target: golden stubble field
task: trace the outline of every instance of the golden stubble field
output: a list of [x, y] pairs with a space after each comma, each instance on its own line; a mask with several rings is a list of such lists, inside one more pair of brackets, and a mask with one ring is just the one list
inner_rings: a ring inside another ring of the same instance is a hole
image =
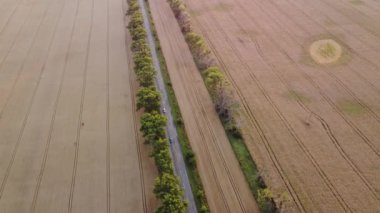
[[0, 212], [133, 212], [152, 212], [157, 205], [153, 192], [153, 182], [157, 174], [154, 164], [149, 156], [150, 152], [139, 137], [134, 99], [135, 91], [135, 82], [130, 62], [129, 49], [126, 41], [125, 4], [120, 0], [0, 0]]
[[245, 138], [251, 153], [259, 165], [261, 173], [276, 196], [276, 200], [289, 201], [284, 203], [284, 208], [289, 211], [355, 212], [376, 212], [380, 210], [380, 41], [380, 3], [371, 0], [341, 1], [270, 0], [266, 1], [250, 0], [185, 0], [197, 30], [205, 36], [221, 66], [232, 83], [241, 104], [241, 109], [245, 115], [243, 119]]

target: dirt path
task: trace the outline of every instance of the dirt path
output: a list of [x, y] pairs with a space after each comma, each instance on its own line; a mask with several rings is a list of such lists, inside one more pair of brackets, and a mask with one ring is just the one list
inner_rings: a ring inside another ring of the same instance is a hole
[[29, 0], [9, 1], [5, 0], [0, 3], [2, 8], [6, 7], [0, 17], [0, 148], [0, 175], [1, 179], [0, 196], [0, 212], [7, 212], [146, 212], [151, 211], [152, 191], [144, 182], [152, 182], [155, 175], [155, 170], [146, 166], [151, 160], [148, 156], [148, 151], [140, 150], [145, 148], [136, 143], [136, 130], [133, 122], [134, 110], [130, 81], [130, 71], [127, 59], [123, 5], [121, 0]]
[[257, 212], [257, 206], [246, 182], [219, 120], [213, 108], [213, 105], [199, 73], [196, 68], [186, 43], [173, 15], [169, 6], [165, 0], [160, 0], [156, 1], [150, 1], [151, 10], [163, 52], [167, 61], [168, 68], [171, 79], [184, 121], [191, 145], [196, 154], [201, 178], [204, 185], [211, 211], [216, 212]]
[[[226, 72], [238, 94], [246, 115], [245, 128], [247, 143], [270, 187], [277, 194], [284, 194], [293, 204], [287, 208], [293, 211], [331, 211], [338, 212], [357, 211], [362, 212], [379, 211], [380, 187], [379, 183], [380, 161], [380, 131], [379, 115], [380, 103], [378, 61], [380, 40], [379, 31], [378, 13], [374, 12], [377, 3], [363, 2], [359, 5], [346, 3], [339, 1], [318, 1], [288, 0], [284, 1], [216, 0], [207, 1], [195, 0], [186, 0], [198, 28], [208, 40], [221, 65]], [[321, 39], [333, 39], [343, 47], [343, 57], [333, 65], [322, 66], [313, 62], [307, 51], [312, 43]]]

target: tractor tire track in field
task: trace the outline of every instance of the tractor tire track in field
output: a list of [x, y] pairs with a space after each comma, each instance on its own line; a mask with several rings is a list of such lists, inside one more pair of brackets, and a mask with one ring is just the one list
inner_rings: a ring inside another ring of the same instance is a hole
[[[308, 157], [311, 161], [321, 177], [325, 183], [329, 188], [336, 198], [337, 200], [346, 211], [349, 210], [349, 207], [330, 180], [327, 176], [311, 153], [303, 143], [289, 123], [281, 112], [277, 106], [266, 92], [263, 86], [259, 81], [255, 74], [250, 72], [249, 74], [258, 86], [260, 90], [264, 96], [271, 105], [281, 120], [297, 143]], [[241, 56], [236, 48], [232, 44], [230, 46], [238, 56], [240, 62], [248, 72], [250, 69], [246, 63], [242, 60], [240, 60]], [[230, 17], [234, 22], [240, 29], [244, 30], [244, 28], [229, 14]], [[222, 27], [216, 21], [215, 24], [218, 28], [221, 33], [226, 34], [222, 29]], [[232, 43], [229, 39], [225, 44], [230, 44]], [[224, 38], [228, 39], [228, 35]], [[265, 61], [264, 57], [261, 58]]]
[[[322, 70], [331, 77], [336, 81], [337, 81], [342, 88], [350, 95], [354, 98], [357, 103], [359, 104], [370, 113], [371, 116], [379, 123], [380, 123], [380, 119], [379, 115], [375, 112], [366, 104], [359, 98], [355, 94], [352, 90], [349, 89], [347, 85], [342, 82], [337, 76], [332, 73], [325, 70]], [[323, 26], [316, 22], [315, 23], [315, 24], [320, 26], [321, 28], [330, 33], [332, 33], [328, 30]], [[305, 16], [309, 17], [310, 20], [313, 20], [308, 14], [301, 10], [300, 10]], [[349, 66], [349, 70], [357, 74], [359, 74], [357, 72], [350, 67]], [[379, 92], [380, 92], [379, 88], [374, 91]], [[374, 86], [371, 84], [369, 84], [370, 88]], [[281, 10], [276, 5], [275, 7], [279, 10]], [[355, 52], [356, 54], [354, 55], [359, 55], [361, 54]], [[367, 84], [368, 86], [368, 83], [367, 81], [363, 81]], [[308, 31], [304, 29], [303, 29], [306, 33]], [[300, 46], [301, 44], [295, 40]], [[293, 6], [297, 7], [296, 5]], [[298, 27], [302, 28], [301, 26]]]
[[[345, 211], [350, 210], [348, 205], [343, 199], [324, 171], [322, 169], [317, 161], [308, 149], [303, 143], [301, 139], [297, 135], [297, 134], [285, 117], [281, 112], [277, 105], [274, 102], [268, 93], [266, 93], [264, 87], [260, 82], [256, 75], [250, 72], [249, 74], [252, 79], [258, 86], [266, 99], [274, 109], [277, 115], [281, 120], [281, 121], [285, 126], [293, 138], [301, 148], [303, 152], [307, 155], [309, 159], [312, 163], [325, 183], [329, 188], [334, 195]], [[245, 62], [240, 60], [241, 63], [245, 68], [248, 72], [250, 70], [249, 66]], [[235, 53], [238, 54], [238, 50], [231, 44], [231, 48], [233, 48]], [[233, 19], [236, 24], [239, 25], [237, 21]], [[239, 54], [238, 58], [241, 59], [241, 55]], [[265, 61], [264, 57], [261, 56], [263, 61]], [[226, 43], [233, 43], [230, 41]], [[243, 30], [242, 26], [239, 27]]]
[[[148, 207], [146, 198], [145, 185], [144, 172], [142, 162], [142, 153], [139, 145], [143, 143], [143, 141], [140, 141], [139, 129], [138, 124], [139, 121], [137, 117], [136, 101], [136, 97], [133, 95], [131, 97], [131, 105], [133, 113], [132, 119], [133, 121], [133, 125], [135, 137], [135, 142], [136, 148], [139, 164], [139, 171], [142, 199], [143, 211], [144, 213], [148, 213]], [[137, 93], [137, 86], [135, 86], [137, 81], [133, 69], [134, 71], [133, 59], [131, 55], [132, 54], [128, 54], [128, 66], [131, 71], [129, 74], [129, 81], [130, 89], [132, 92], [132, 94], [135, 94]], [[127, 37], [126, 41], [126, 45], [128, 49], [132, 49], [130, 43], [132, 43], [131, 38], [130, 40], [130, 35], [127, 29], [128, 25], [127, 23], [126, 25]], [[126, 23], [130, 22], [126, 21]], [[127, 11], [128, 9], [124, 10]]]
[[[207, 126], [208, 129], [212, 135], [212, 138], [214, 143], [217, 148], [217, 151], [218, 155], [222, 161], [224, 167], [227, 174], [228, 178], [232, 185], [233, 189], [237, 196], [238, 201], [240, 206], [244, 213], [246, 210], [244, 207], [239, 191], [233, 178], [227, 166], [227, 164], [224, 157], [218, 144], [217, 138], [214, 131], [211, 128], [211, 122], [206, 115], [206, 112], [204, 111], [204, 107], [202, 102], [201, 102], [197, 96], [196, 95], [196, 100], [198, 105], [202, 106], [202, 114], [206, 121], [208, 125]], [[195, 94], [198, 94], [198, 92], [196, 91], [197, 93]]]
[[[362, 139], [370, 148], [376, 155], [380, 157], [380, 153], [377, 149], [375, 145], [373, 143], [356, 125], [349, 119], [344, 114], [339, 108], [323, 91], [318, 83], [312, 79], [310, 75], [309, 75], [302, 71], [302, 75], [311, 83], [312, 86], [318, 90], [320, 94], [324, 99], [340, 116], [354, 131], [358, 136], [362, 138]], [[301, 26], [300, 26], [296, 23], [298, 27], [303, 29], [306, 33], [307, 31]], [[274, 5], [277, 9], [281, 11], [278, 7]], [[277, 42], [273, 39], [272, 40], [273, 42]], [[303, 71], [302, 67], [299, 69]], [[297, 41], [298, 45], [302, 45], [298, 43]], [[277, 25], [281, 26], [280, 24]], [[282, 13], [285, 14], [287, 13]]]
[[[4, 63], [4, 62], [8, 57], [11, 51], [15, 45], [20, 33], [28, 21], [30, 21], [31, 20], [26, 17], [29, 17], [35, 6], [31, 7], [30, 8], [25, 14], [27, 14], [19, 29], [13, 38], [13, 41], [11, 42], [6, 42], [11, 44], [8, 49], [7, 52], [1, 60], [0, 58], [0, 74]], [[4, 26], [0, 32], [0, 36], [6, 28], [6, 27], [9, 23], [9, 19], [6, 24]], [[8, 18], [11, 19], [11, 18], [12, 17]], [[14, 15], [13, 13], [12, 16]], [[1, 115], [0, 117], [1, 119]]]
[[[0, 212], [54, 212], [58, 210], [65, 212], [151, 212], [158, 204], [151, 189], [156, 172], [152, 160], [148, 155], [149, 149], [144, 147], [135, 140], [135, 126], [131, 102], [132, 98], [130, 72], [128, 68], [130, 51], [127, 47], [125, 27], [124, 1], [117, 0], [0, 0], [0, 145], [1, 149], [0, 178]], [[135, 149], [140, 148], [143, 156]], [[138, 171], [142, 166], [145, 171]]]
[[[2, 181], [0, 188], [0, 199], [2, 198], [4, 190], [6, 186], [8, 179], [10, 173], [17, 153], [22, 137], [27, 121], [29, 117], [32, 106], [34, 102], [34, 98], [36, 94], [42, 75], [43, 74], [45, 69], [45, 65], [47, 61], [47, 56], [51, 50], [51, 46], [53, 42], [56, 32], [57, 28], [57, 24], [61, 17], [66, 0], [61, 7], [58, 17], [56, 20], [53, 34], [49, 42], [48, 49], [47, 53], [44, 58], [45, 58], [40, 72], [38, 78], [36, 85], [32, 93], [32, 95], [30, 101], [28, 105], [27, 112], [23, 120], [23, 121], [20, 132], [19, 132], [15, 146], [12, 152], [11, 158], [7, 168], [6, 171], [5, 175]], [[43, 16], [44, 18], [42, 19], [38, 28], [39, 30], [42, 23], [46, 16], [48, 9], [50, 9], [50, 5], [46, 9]], [[3, 111], [3, 109], [0, 113], [0, 117], [2, 115]], [[16, 80], [14, 84], [15, 84], [19, 81]], [[32, 44], [30, 48], [32, 48], [33, 46]], [[18, 74], [22, 71], [20, 70]], [[7, 105], [3, 108], [5, 109]], [[33, 44], [35, 41], [34, 39]], [[24, 66], [25, 62], [23, 65]]]
[[[215, 164], [212, 158], [211, 157], [209, 163], [212, 164], [208, 167], [212, 170], [213, 176], [216, 178], [214, 179], [217, 183], [218, 189], [222, 197], [224, 205], [228, 211], [229, 212], [231, 212], [231, 210], [228, 204], [227, 199], [224, 194], [222, 188], [222, 187], [216, 173], [215, 168]], [[200, 127], [203, 126], [199, 123], [198, 119], [194, 119], [197, 124], [197, 128], [203, 140], [203, 141], [207, 141], [206, 137], [203, 131], [205, 130]], [[191, 94], [192, 92], [188, 90], [187, 86], [185, 90], [186, 98], [189, 100], [191, 100]], [[211, 156], [209, 148], [208, 143], [204, 143], [206, 144], [205, 146], [207, 154], [207, 155]], [[194, 95], [196, 100], [198, 100], [197, 95], [200, 93], [196, 92], [193, 92]], [[180, 78], [183, 83], [185, 80], [182, 75], [179, 75]], [[160, 13], [158, 13], [159, 19], [160, 17], [161, 22], [163, 21], [162, 17]], [[192, 114], [196, 115], [196, 112], [193, 110], [192, 109], [193, 113]], [[172, 51], [174, 51], [173, 48]], [[209, 126], [208, 129], [210, 129]], [[214, 141], [213, 141], [214, 143], [216, 142]]]
[[[220, 178], [218, 178], [218, 171], [216, 171], [217, 166], [215, 160], [221, 161], [220, 165], [227, 174], [227, 179], [230, 184], [235, 196], [236, 196], [238, 206], [242, 212], [250, 212], [251, 210], [246, 209], [244, 202], [241, 196], [241, 193], [232, 172], [227, 163], [225, 154], [222, 149], [213, 126], [208, 116], [206, 111], [209, 106], [205, 106], [203, 102], [204, 98], [203, 91], [196, 87], [190, 87], [186, 86], [188, 87], [184, 87], [184, 92], [186, 99], [194, 101], [190, 101], [192, 113], [198, 119], [194, 119], [197, 128], [200, 136], [204, 142], [204, 150], [207, 156], [216, 156], [214, 157], [209, 157], [208, 164], [211, 165], [206, 167], [211, 170], [214, 181], [216, 185], [222, 199], [225, 207], [225, 211], [230, 212], [234, 211], [227, 200], [224, 189], [222, 189], [224, 184], [220, 183]], [[190, 80], [189, 77], [192, 79], [191, 82], [195, 81], [194, 75], [199, 75], [198, 71], [192, 75], [193, 70], [186, 69], [185, 74], [180, 73], [178, 75], [182, 82], [187, 82]], [[158, 23], [164, 22], [163, 16], [161, 10], [157, 11], [158, 17], [155, 22]], [[186, 61], [183, 55], [179, 55], [180, 59], [177, 61]], [[170, 44], [171, 52], [175, 52], [174, 47]], [[199, 111], [195, 110], [197, 108], [201, 109]], [[155, 13], [155, 10], [152, 10], [153, 14]], [[175, 22], [174, 15], [173, 17]], [[157, 32], [160, 34], [160, 31]], [[182, 37], [182, 34], [179, 35]]]
[[[314, 112], [302, 102], [301, 98], [296, 93], [297, 102], [299, 106], [300, 106], [307, 112], [314, 116], [321, 124], [331, 141], [339, 152], [341, 156], [345, 159], [352, 169], [360, 178], [368, 188], [374, 196], [375, 198], [379, 199], [378, 194], [377, 196], [376, 191], [366, 178], [364, 176], [360, 170], [341, 146], [339, 142], [333, 133], [329, 125], [321, 116]], [[277, 69], [271, 69], [276, 75], [283, 85], [285, 85], [288, 91], [292, 91], [291, 90], [289, 83], [284, 80], [284, 79], [279, 72], [275, 71]], [[293, 64], [297, 63], [289, 56], [287, 54], [284, 50], [280, 50], [283, 54], [287, 55], [287, 58], [291, 60]], [[268, 36], [271, 40], [271, 41], [275, 43], [275, 39], [272, 38]], [[242, 5], [240, 7], [243, 9]], [[247, 11], [245, 11], [246, 13], [247, 15]]]
[[[16, 79], [12, 85], [10, 93], [7, 97], [4, 105], [5, 106], [0, 109], [0, 120], [3, 115], [4, 111], [7, 106], [9, 101], [12, 96], [15, 86], [16, 85], [21, 74], [21, 73], [25, 67], [25, 63], [30, 54], [31, 49], [32, 49], [42, 24], [46, 17], [48, 10], [49, 9], [51, 5], [44, 10], [44, 11], [41, 19], [38, 25], [37, 29], [33, 34], [33, 38], [29, 46], [26, 51], [27, 53], [22, 61], [22, 65], [18, 70], [16, 75]], [[27, 26], [27, 21], [28, 19], [26, 17], [25, 21], [18, 31], [17, 36], [13, 37], [15, 38], [12, 43], [11, 48], [8, 49], [7, 53], [4, 57], [0, 63], [0, 74], [2, 69], [5, 62], [14, 46], [17, 42], [16, 41], [24, 26]], [[30, 14], [36, 6], [33, 6], [29, 11], [28, 16], [30, 15]]]
[[70, 38], [68, 44], [65, 56], [65, 60], [62, 75], [61, 73], [60, 79], [58, 93], [54, 102], [54, 109], [51, 120], [49, 130], [48, 137], [43, 155], [43, 158], [39, 174], [37, 179], [37, 183], [35, 189], [33, 198], [30, 212], [32, 213], [35, 212], [36, 203], [38, 196], [39, 190], [44, 172], [45, 167], [46, 165], [48, 154], [53, 132], [57, 109], [59, 101], [59, 100], [61, 96], [62, 87], [66, 72], [69, 56], [70, 51], [71, 53], [73, 34], [74, 36], [74, 32], [76, 25], [76, 21], [78, 16], [79, 4], [79, 0], [77, 0], [74, 15], [75, 13], [75, 17], [73, 20], [72, 26], [70, 34]]
[[79, 145], [81, 133], [81, 129], [83, 125], [82, 121], [84, 105], [85, 93], [87, 86], [87, 81], [88, 65], [89, 59], [90, 45], [92, 36], [92, 32], [94, 23], [94, 1], [96, 0], [92, 0], [91, 3], [91, 21], [89, 32], [87, 36], [88, 39], [87, 42], [86, 56], [84, 66], [83, 79], [81, 91], [80, 110], [78, 119], [77, 130], [76, 138], [75, 143], [75, 152], [73, 166], [72, 176], [71, 181], [70, 192], [68, 200], [68, 213], [72, 212], [74, 193], [75, 188], [77, 171], [79, 154], [79, 150], [80, 146]]
[[203, 27], [199, 22], [195, 16], [193, 19], [196, 23], [203, 35], [207, 35], [204, 37], [218, 60], [218, 63], [222, 64], [223, 69], [229, 78], [240, 99], [246, 112], [249, 117], [250, 124], [258, 131], [261, 139], [264, 143], [266, 149], [271, 159], [274, 166], [276, 167], [277, 171], [280, 175], [282, 180], [287, 188], [299, 211], [306, 212], [306, 211], [301, 202], [291, 183], [286, 176], [286, 175], [269, 142], [265, 135], [265, 134], [259, 123], [252, 112], [248, 103], [237, 84], [232, 77], [231, 73], [228, 72], [227, 66], [220, 57], [218, 53], [212, 43], [209, 39], [206, 31]]
[[[326, 133], [330, 138], [330, 139], [336, 147], [341, 154], [342, 156], [348, 163], [354, 171], [362, 180], [376, 198], [378, 199], [378, 197], [376, 194], [376, 192], [366, 179], [361, 173], [359, 169], [357, 168], [355, 164], [353, 164], [352, 160], [348, 158], [348, 157], [344, 152], [343, 148], [340, 146], [332, 132], [326, 122], [319, 117], [319, 119], [326, 132]], [[236, 89], [236, 83], [233, 82], [235, 86]], [[241, 96], [239, 93], [240, 93], [238, 90], [238, 95]], [[260, 52], [260, 50], [258, 47], [258, 52]], [[220, 62], [222, 63], [223, 62], [219, 59]], [[235, 21], [237, 25], [239, 24]], [[203, 29], [202, 31], [204, 33], [205, 33]], [[212, 45], [210, 41], [208, 42]], [[227, 42], [225, 43], [229, 43], [231, 42]], [[200, 23], [199, 26], [201, 26]], [[215, 49], [214, 52], [216, 52]], [[289, 55], [288, 58], [290, 58]]]
[[[137, 125], [138, 121], [136, 114], [137, 111], [136, 106], [136, 102], [134, 94], [131, 98], [133, 114], [132, 121], [133, 119], [133, 124], [135, 135], [136, 140], [135, 138], [136, 149], [138, 157], [139, 163], [139, 174], [141, 182], [140, 181], [142, 198], [143, 212], [147, 213], [147, 203], [145, 195], [144, 178], [144, 174], [143, 167], [141, 159], [142, 159], [142, 155], [140, 147], [140, 144], [144, 142], [139, 140], [139, 129]], [[130, 72], [130, 80], [129, 84], [130, 84], [131, 91], [135, 92], [136, 90], [134, 86], [135, 82], [136, 83], [133, 72]], [[130, 64], [129, 66], [131, 69], [129, 70], [133, 70], [133, 65]], [[131, 57], [129, 61], [133, 61]]]
[[[374, 197], [379, 200], [379, 196], [374, 188], [362, 173], [349, 156], [344, 150], [341, 146], [339, 142], [331, 130], [327, 122], [320, 116], [314, 112], [303, 103], [298, 95], [296, 95], [297, 97], [297, 103], [306, 111], [310, 113], [319, 120], [326, 133], [330, 139], [345, 161], [349, 164], [352, 169], [360, 178], [363, 182], [368, 188]], [[290, 86], [280, 75], [277, 71], [274, 71], [277, 69], [271, 69], [276, 75], [282, 83], [282, 84], [287, 86], [285, 87], [290, 91], [291, 91]], [[292, 61], [293, 64], [297, 64], [296, 63], [290, 56], [289, 57], [285, 50], [281, 49], [281, 52], [285, 55], [286, 55], [288, 59]], [[277, 43], [277, 41], [271, 37], [269, 35], [268, 37], [273, 43]], [[240, 8], [245, 11], [246, 14], [250, 14], [243, 8], [244, 7], [239, 4]], [[321, 91], [320, 87], [318, 86], [319, 91]], [[327, 72], [326, 72], [332, 75], [334, 74]], [[336, 110], [338, 110], [338, 107], [336, 107]], [[379, 156], [377, 152], [375, 152], [378, 156]], [[308, 79], [312, 80], [310, 77]], [[252, 20], [255, 20], [252, 18], [251, 16]], [[337, 81], [340, 79], [336, 79]], [[343, 84], [341, 81], [339, 82]], [[363, 136], [365, 137], [364, 133]]]
[[[3, 26], [0, 31], [0, 34], [4, 33], [3, 32], [9, 24], [10, 22], [10, 21], [18, 9], [21, 4], [20, 2], [22, 1], [26, 1], [24, 0], [19, 0], [16, 7], [13, 9], [11, 13], [6, 20], [4, 25]], [[27, 20], [27, 19], [28, 18], [24, 19]], [[0, 7], [1, 9], [1, 5]]]
[[[325, 130], [331, 141], [342, 156], [352, 169], [360, 178], [367, 187], [374, 197], [379, 200], [379, 196], [374, 188], [362, 173], [360, 170], [350, 158], [341, 146], [339, 142], [334, 135], [326, 121], [307, 107], [307, 106], [303, 104], [299, 97], [297, 95], [297, 103], [303, 108], [307, 111], [309, 112], [320, 121], [322, 126]], [[281, 49], [281, 52], [287, 56], [287, 58], [291, 60], [293, 64], [297, 64], [296, 63], [290, 56], [289, 57], [285, 51], [286, 50]], [[287, 84], [288, 91], [290, 91], [290, 88], [283, 78], [282, 78], [277, 74], [276, 74], [283, 84], [285, 85]], [[339, 110], [339, 112], [337, 112], [343, 116], [345, 116], [340, 111], [338, 107], [334, 104], [335, 106], [335, 110]], [[273, 43], [279, 43], [276, 40], [269, 36], [268, 36]], [[314, 82], [311, 84], [316, 85], [316, 82], [309, 76], [308, 75], [308, 79]], [[345, 86], [339, 79], [335, 78], [334, 79], [342, 84], [342, 86]], [[246, 14], [249, 14], [243, 7], [239, 4], [241, 8], [245, 11]], [[322, 91], [318, 84], [317, 86], [318, 90]], [[324, 71], [330, 75], [334, 75], [333, 74], [326, 71]], [[366, 138], [366, 137], [362, 132], [361, 134], [362, 136]], [[370, 143], [369, 138], [365, 140]], [[379, 156], [379, 152], [375, 152], [378, 156]], [[370, 147], [374, 151], [375, 151], [372, 147], [371, 145]], [[251, 16], [252, 20], [254, 19]], [[332, 101], [329, 103], [333, 103]], [[271, 69], [274, 70], [276, 69]]]
[[[38, 27], [33, 36], [32, 42], [30, 44], [28, 48], [27, 53], [22, 61], [22, 66], [18, 69], [15, 82], [12, 85], [11, 91], [7, 98], [6, 98], [4, 106], [0, 108], [0, 120], [3, 115], [4, 110], [8, 104], [9, 100], [11, 97], [15, 86], [19, 78], [20, 74], [24, 68], [25, 65], [24, 65], [29, 55], [30, 50], [31, 50], [42, 23], [44, 19], [43, 17]], [[5, 62], [8, 58], [11, 51], [13, 49], [17, 42], [17, 37], [18, 39], [19, 35], [24, 27], [25, 26], [27, 26], [28, 21], [27, 17], [31, 14], [33, 10], [36, 6], [34, 5], [29, 11], [27, 16], [21, 27], [19, 29], [17, 33], [14, 37], [13, 41], [5, 56], [3, 58], [0, 63], [0, 73], [2, 73], [1, 71]], [[43, 16], [44, 17], [46, 16], [46, 12]]]

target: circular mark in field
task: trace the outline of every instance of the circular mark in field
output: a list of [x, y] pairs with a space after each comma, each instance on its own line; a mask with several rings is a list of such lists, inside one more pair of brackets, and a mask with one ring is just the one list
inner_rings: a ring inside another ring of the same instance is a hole
[[309, 52], [311, 57], [316, 63], [321, 64], [331, 64], [336, 62], [341, 58], [343, 51], [341, 46], [339, 43], [332, 39], [321, 39], [323, 40], [318, 40], [314, 42], [310, 45]]

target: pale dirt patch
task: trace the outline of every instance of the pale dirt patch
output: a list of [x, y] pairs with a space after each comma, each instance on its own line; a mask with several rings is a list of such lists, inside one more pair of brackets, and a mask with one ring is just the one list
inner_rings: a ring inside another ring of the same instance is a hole
[[324, 40], [319, 40], [314, 42], [310, 45], [309, 50], [310, 55], [314, 61], [320, 64], [331, 64], [336, 62], [341, 58], [343, 50], [342, 49], [341, 45], [332, 39], [322, 39]]

